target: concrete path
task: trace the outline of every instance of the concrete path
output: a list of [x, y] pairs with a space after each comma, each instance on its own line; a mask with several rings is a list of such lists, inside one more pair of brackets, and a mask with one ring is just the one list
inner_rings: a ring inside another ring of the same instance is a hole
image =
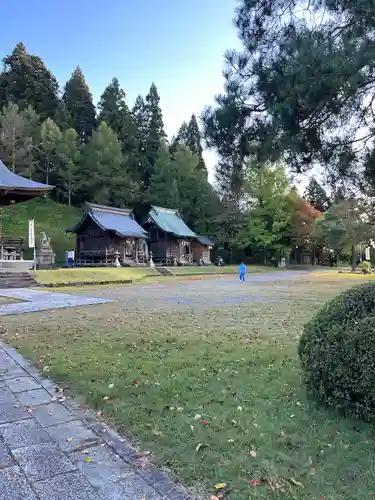
[[80, 296], [68, 294], [50, 292], [41, 290], [35, 290], [27, 288], [16, 288], [7, 290], [0, 290], [0, 296], [21, 300], [26, 302], [18, 302], [0, 305], [0, 316], [19, 314], [55, 309], [65, 308], [96, 304], [101, 304], [111, 302], [109, 299]]
[[7, 500], [189, 500], [193, 500], [186, 490], [172, 481], [167, 474], [151, 466], [132, 445], [109, 428], [90, 411], [81, 409], [71, 398], [65, 398], [52, 382], [44, 377], [14, 349], [0, 342], [0, 500]]

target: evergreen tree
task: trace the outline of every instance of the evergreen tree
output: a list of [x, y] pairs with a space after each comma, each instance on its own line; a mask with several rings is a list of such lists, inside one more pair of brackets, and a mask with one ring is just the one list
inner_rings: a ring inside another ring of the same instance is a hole
[[329, 207], [329, 199], [324, 189], [315, 178], [311, 178], [311, 179], [304, 193], [304, 197], [306, 201], [316, 209], [321, 212], [325, 212]]
[[147, 197], [147, 201], [153, 205], [162, 206], [170, 208], [180, 209], [180, 190], [179, 181], [176, 174], [175, 165], [173, 165], [169, 154], [166, 148], [162, 146], [157, 160], [155, 169], [151, 177]]
[[79, 178], [78, 166], [80, 158], [80, 152], [78, 146], [78, 134], [74, 129], [70, 128], [63, 131], [62, 133], [61, 140], [57, 146], [57, 152], [61, 160], [61, 165], [58, 174], [59, 180], [57, 188], [63, 199], [67, 200], [69, 206], [71, 206]]
[[93, 134], [84, 149], [80, 170], [80, 193], [82, 201], [91, 201], [96, 203], [117, 206], [121, 207], [127, 204], [130, 196], [128, 189], [132, 184], [127, 175], [124, 158], [121, 149], [121, 145], [116, 135], [106, 123], [102, 122]]
[[19, 109], [18, 104], [9, 104], [3, 108], [0, 118], [0, 159], [14, 172], [23, 175], [31, 176], [33, 143], [28, 126], [27, 117]]
[[199, 158], [199, 162], [197, 168], [203, 171], [207, 174], [207, 170], [203, 156], [203, 150], [201, 142], [201, 135], [198, 124], [195, 114], [192, 114], [191, 118], [187, 126], [186, 141], [185, 145]]
[[236, 239], [241, 248], [249, 247], [258, 252], [265, 260], [278, 259], [285, 256], [290, 252], [288, 234], [291, 218], [291, 203], [288, 195], [289, 185], [285, 170], [282, 166], [274, 166], [260, 165], [256, 162], [249, 162], [246, 167], [245, 180], [245, 189], [248, 206], [245, 222], [239, 232]]
[[375, 237], [374, 226], [368, 222], [367, 205], [355, 199], [338, 199], [329, 209], [324, 215], [324, 217], [317, 221], [315, 235], [316, 239], [322, 244], [335, 250], [339, 255], [345, 253], [351, 253], [352, 267], [352, 271], [356, 270], [357, 245], [367, 243]]
[[126, 101], [126, 95], [119, 85], [117, 78], [114, 78], [104, 91], [98, 105], [100, 122], [105, 121], [116, 134], [121, 145], [123, 154], [126, 158], [126, 162], [129, 172], [137, 183], [140, 183], [139, 172], [139, 167], [138, 163], [139, 149], [137, 134], [137, 127], [133, 116], [130, 111]]
[[179, 147], [185, 145], [186, 145], [186, 141], [188, 128], [188, 125], [186, 121], [183, 121], [176, 135], [177, 136], [172, 137], [171, 143], [170, 146], [170, 151], [172, 155], [174, 155]]
[[22, 111], [30, 105], [43, 120], [48, 117], [54, 117], [58, 104], [58, 84], [55, 78], [39, 57], [28, 53], [23, 43], [18, 43], [12, 53], [3, 59], [4, 69], [0, 76], [0, 108], [10, 102], [16, 103]]
[[109, 85], [105, 89], [98, 104], [99, 117], [98, 118], [100, 122], [105, 121], [108, 125], [119, 137], [122, 135], [124, 127], [124, 122], [126, 118], [130, 113], [129, 109], [126, 102], [126, 95], [121, 87], [117, 78], [113, 78]]
[[161, 148], [154, 173], [151, 177], [149, 191], [149, 201], [154, 204], [168, 207], [178, 209], [180, 213], [189, 226], [200, 232], [207, 232], [211, 219], [214, 215], [211, 204], [213, 197], [212, 188], [208, 182], [204, 173], [197, 169], [199, 162], [198, 156], [193, 154], [187, 147], [181, 146], [177, 149], [175, 155], [171, 158], [165, 146]]
[[151, 169], [147, 155], [147, 146], [148, 126], [149, 122], [148, 117], [148, 112], [146, 104], [142, 96], [138, 95], [135, 101], [132, 111], [132, 115], [136, 129], [136, 149], [134, 159], [134, 166], [135, 176], [139, 183], [142, 190], [145, 191], [149, 186], [148, 182], [146, 186], [146, 179], [148, 179], [151, 174]]
[[199, 158], [197, 169], [203, 171], [207, 174], [207, 170], [203, 156], [203, 150], [201, 142], [201, 134], [199, 130], [198, 123], [195, 114], [192, 114], [191, 118], [189, 122], [184, 121], [181, 126], [176, 136], [172, 139], [171, 144], [170, 150], [173, 155], [177, 149], [181, 146], [186, 146], [194, 154]]
[[166, 139], [166, 134], [164, 130], [164, 126], [162, 112], [160, 106], [159, 107], [160, 99], [156, 86], [153, 82], [146, 98], [147, 121], [146, 140], [146, 149], [147, 167], [144, 173], [144, 184], [146, 189], [148, 188], [151, 176], [155, 169], [160, 149], [165, 145]]
[[55, 115], [54, 121], [60, 128], [63, 131], [68, 129], [71, 122], [71, 118], [66, 105], [64, 101], [61, 98], [58, 103], [57, 109]]
[[83, 74], [79, 66], [77, 66], [64, 88], [63, 100], [65, 104], [67, 112], [70, 117], [70, 127], [75, 129], [81, 141], [87, 142], [96, 126], [96, 111], [93, 102], [92, 95], [86, 82]]
[[58, 171], [60, 164], [60, 157], [58, 151], [58, 147], [62, 140], [62, 132], [56, 123], [52, 119], [48, 118], [41, 124], [41, 140], [39, 148], [39, 168], [42, 176], [41, 180], [47, 184], [54, 184], [56, 180]]

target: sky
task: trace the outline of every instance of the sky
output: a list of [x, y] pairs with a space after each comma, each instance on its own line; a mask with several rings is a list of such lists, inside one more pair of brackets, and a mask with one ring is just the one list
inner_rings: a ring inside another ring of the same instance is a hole
[[[146, 95], [152, 82], [158, 86], [166, 131], [169, 137], [176, 133], [183, 120], [188, 120], [193, 112], [199, 116], [205, 105], [213, 104], [214, 95], [222, 91], [224, 81], [222, 75], [223, 55], [226, 50], [241, 47], [232, 21], [236, 4], [235, 0], [101, 0], [66, 0], [62, 1], [46, 0], [2, 0], [2, 25], [0, 41], [0, 58], [11, 52], [16, 44], [22, 40], [28, 51], [41, 57], [62, 86], [78, 64], [82, 70], [96, 102], [112, 77], [117, 77], [126, 93], [131, 106], [138, 94]], [[216, 161], [215, 152], [206, 152], [205, 157], [211, 172]]]

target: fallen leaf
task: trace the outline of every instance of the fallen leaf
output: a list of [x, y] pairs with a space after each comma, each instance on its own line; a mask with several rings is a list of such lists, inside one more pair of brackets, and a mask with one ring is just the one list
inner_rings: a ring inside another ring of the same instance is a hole
[[226, 488], [227, 484], [225, 483], [217, 483], [216, 485], [215, 483], [215, 488], [219, 490], [222, 489]]
[[294, 485], [304, 488], [304, 485], [300, 482], [296, 480], [293, 478], [290, 479], [290, 480]]
[[203, 443], [199, 443], [196, 447], [196, 452], [198, 452], [202, 447], [207, 446]]
[[103, 399], [103, 401], [108, 401], [109, 399], [109, 397], [108, 396], [104, 396]]
[[255, 458], [257, 455], [256, 451], [252, 450], [251, 450], [249, 454], [251, 457]]
[[69, 442], [73, 440], [73, 437], [67, 437], [66, 440], [67, 441]]
[[88, 463], [92, 463], [93, 461], [93, 459], [89, 457], [88, 457], [84, 459], [84, 462]]
[[109, 389], [113, 389], [114, 388], [114, 384], [112, 383], [111, 382], [108, 386]]
[[133, 467], [141, 469], [147, 468], [149, 465], [149, 463], [147, 462], [141, 461], [143, 462], [140, 462], [133, 464]]
[[219, 497], [218, 497], [214, 495], [213, 494], [210, 498], [210, 500], [220, 500]]
[[261, 481], [257, 479], [253, 479], [249, 481], [250, 485], [253, 485], [251, 486], [255, 487], [261, 484]]
[[132, 385], [137, 385], [137, 380], [133, 380], [132, 383]]
[[209, 421], [208, 420], [204, 420], [202, 421], [203, 425], [208, 425], [209, 423]]
[[140, 451], [142, 452], [137, 452], [135, 455], [136, 459], [137, 458], [147, 457], [150, 456], [151, 452], [152, 451]]
[[201, 419], [201, 415], [200, 414], [196, 414], [194, 418], [196, 420], [197, 420]]

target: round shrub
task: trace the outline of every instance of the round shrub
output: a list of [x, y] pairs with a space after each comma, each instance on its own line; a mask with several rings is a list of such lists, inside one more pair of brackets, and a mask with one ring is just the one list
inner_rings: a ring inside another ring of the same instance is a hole
[[375, 282], [350, 289], [326, 304], [310, 322], [306, 324], [299, 344], [299, 354], [306, 382], [318, 399], [347, 413], [353, 414], [366, 420], [375, 418]]
[[371, 274], [372, 272], [372, 267], [370, 262], [368, 261], [364, 261], [358, 265], [358, 269], [363, 273], [361, 274]]

